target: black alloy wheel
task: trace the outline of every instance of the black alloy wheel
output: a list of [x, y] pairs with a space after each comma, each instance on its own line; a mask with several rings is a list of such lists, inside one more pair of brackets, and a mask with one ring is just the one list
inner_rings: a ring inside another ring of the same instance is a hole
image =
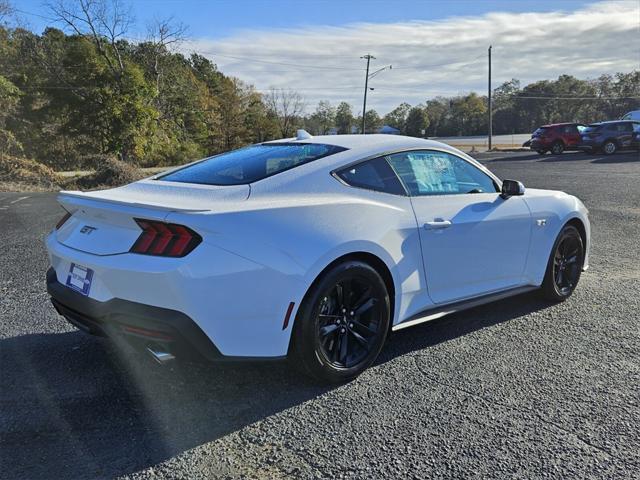
[[544, 294], [549, 300], [560, 301], [567, 299], [572, 294], [578, 283], [580, 278], [584, 260], [584, 247], [582, 239], [577, 229], [572, 225], [568, 225], [563, 228], [555, 242], [547, 268], [544, 281], [542, 286]]
[[346, 381], [356, 376], [369, 366], [379, 354], [389, 329], [390, 315], [390, 299], [384, 282], [376, 270], [367, 264], [359, 261], [349, 261], [334, 267], [326, 273], [314, 284], [303, 302], [294, 327], [294, 349], [305, 370], [315, 377], [332, 383]]
[[355, 276], [338, 282], [327, 294], [321, 302], [317, 323], [317, 347], [327, 361], [338, 368], [349, 368], [361, 362], [370, 352], [374, 348], [380, 327], [380, 307], [382, 303], [382, 299], [374, 293], [373, 289], [366, 280]]

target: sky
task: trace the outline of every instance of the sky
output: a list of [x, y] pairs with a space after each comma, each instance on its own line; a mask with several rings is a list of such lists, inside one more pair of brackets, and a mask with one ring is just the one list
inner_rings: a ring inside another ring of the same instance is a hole
[[[640, 0], [581, 1], [577, 0], [442, 0], [438, 1], [378, 0], [298, 0], [220, 0], [214, 1], [136, 0], [131, 3], [136, 22], [128, 35], [133, 40], [144, 38], [149, 22], [169, 17], [188, 26], [188, 40], [176, 47], [184, 53], [196, 52], [211, 58], [225, 74], [234, 75], [265, 93], [272, 88], [294, 89], [302, 94], [310, 111], [321, 99], [336, 104], [343, 100], [352, 103], [355, 113], [362, 109], [366, 61], [359, 57], [368, 53], [376, 57], [371, 64], [371, 72], [392, 65], [371, 78], [367, 107], [384, 114], [403, 101], [414, 105], [439, 95], [449, 96], [476, 91], [485, 95], [487, 88], [487, 48], [492, 45], [493, 88], [515, 77], [523, 83], [554, 78], [565, 73], [582, 78], [593, 78], [605, 73], [626, 72], [640, 68]], [[13, 0], [23, 23], [36, 32], [51, 24], [49, 13], [41, 0]]]

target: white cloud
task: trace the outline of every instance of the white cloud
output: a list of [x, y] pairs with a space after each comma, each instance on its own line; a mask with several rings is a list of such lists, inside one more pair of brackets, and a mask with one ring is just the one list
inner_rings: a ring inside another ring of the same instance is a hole
[[384, 114], [402, 101], [416, 104], [438, 95], [450, 95], [470, 91], [487, 92], [487, 46], [493, 45], [493, 86], [516, 77], [523, 83], [554, 78], [565, 73], [584, 78], [640, 68], [640, 2], [633, 1], [607, 1], [574, 10], [542, 13], [491, 13], [476, 17], [453, 17], [438, 21], [415, 20], [410, 22], [381, 24], [362, 23], [339, 26], [313, 26], [293, 29], [244, 31], [222, 39], [196, 39], [182, 46], [184, 53], [196, 51], [211, 58], [224, 73], [238, 77], [262, 91], [273, 87], [295, 89], [305, 96], [310, 109], [322, 98], [335, 103], [344, 100], [350, 102], [357, 113], [361, 108], [364, 78], [364, 61], [358, 57], [369, 52], [377, 58], [372, 61], [372, 71], [392, 63], [393, 69], [379, 74], [369, 84], [376, 89], [369, 95], [368, 106]]

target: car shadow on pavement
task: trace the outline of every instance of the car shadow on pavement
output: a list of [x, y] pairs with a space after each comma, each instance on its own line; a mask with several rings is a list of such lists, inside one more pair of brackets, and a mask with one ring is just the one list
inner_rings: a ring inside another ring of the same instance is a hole
[[532, 160], [544, 158], [544, 157], [534, 152], [530, 154], [519, 154], [509, 155], [508, 153], [503, 157], [493, 157], [485, 158], [480, 156], [476, 159], [484, 163], [492, 163], [520, 161]]
[[539, 162], [546, 163], [551, 163], [573, 161], [587, 161], [592, 162], [594, 158], [598, 158], [598, 154], [588, 154], [581, 152], [565, 152], [558, 155], [548, 154], [543, 155], [545, 156], [539, 156]]
[[535, 160], [541, 163], [558, 163], [570, 161], [587, 161], [591, 163], [600, 163], [604, 164], [611, 163], [626, 163], [640, 160], [640, 152], [629, 150], [624, 150], [611, 155], [606, 155], [602, 153], [590, 154], [579, 152], [568, 151], [558, 155], [547, 154], [541, 155], [536, 153], [516, 155], [507, 155], [503, 157], [496, 158], [480, 159], [487, 164], [505, 162], [530, 161]]
[[[111, 477], [132, 473], [162, 462], [190, 449], [215, 440], [286, 409], [322, 395], [334, 387], [322, 386], [295, 371], [287, 362], [195, 364], [179, 363], [162, 367], [141, 355], [117, 351], [108, 342], [76, 331], [67, 333], [24, 335], [0, 340], [1, 392], [2, 411], [0, 415], [0, 466], [3, 478], [82, 478]], [[456, 314], [392, 334], [376, 364], [381, 365], [401, 355], [430, 347], [549, 306], [532, 294], [526, 294]], [[366, 376], [355, 381], [366, 381]]]
[[636, 162], [640, 161], [640, 151], [632, 152], [634, 151], [627, 151], [623, 152], [620, 152], [616, 154], [607, 156], [602, 156], [593, 160], [592, 163], [601, 164], [625, 163]]
[[552, 306], [552, 304], [542, 298], [536, 291], [533, 291], [463, 311], [392, 333], [389, 338], [379, 358], [378, 363], [382, 363], [402, 355], [428, 348], [435, 345], [468, 335], [468, 334], [506, 322]]

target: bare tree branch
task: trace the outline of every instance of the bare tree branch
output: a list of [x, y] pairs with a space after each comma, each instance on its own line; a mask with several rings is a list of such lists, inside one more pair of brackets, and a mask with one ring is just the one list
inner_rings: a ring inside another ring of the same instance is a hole
[[100, 54], [105, 60], [115, 76], [119, 80], [124, 70], [124, 64], [119, 41], [124, 38], [133, 20], [131, 8], [124, 5], [122, 0], [52, 0], [47, 5], [56, 20], [63, 24], [77, 35], [86, 36], [92, 40]]
[[152, 67], [156, 81], [156, 87], [159, 92], [160, 86], [162, 73], [160, 67], [160, 61], [162, 56], [168, 53], [170, 46], [180, 43], [186, 38], [187, 26], [180, 22], [175, 22], [174, 17], [170, 17], [160, 20], [156, 20], [152, 23], [148, 25], [148, 40], [153, 49], [153, 65]]
[[0, 23], [4, 21], [5, 18], [13, 14], [15, 10], [9, 2], [8, 0], [0, 0]]
[[264, 96], [265, 103], [269, 111], [273, 114], [277, 121], [278, 127], [283, 138], [289, 137], [293, 135], [293, 130], [297, 120], [303, 113], [306, 105], [303, 99], [299, 93], [293, 90], [277, 89], [271, 89], [269, 93]]

